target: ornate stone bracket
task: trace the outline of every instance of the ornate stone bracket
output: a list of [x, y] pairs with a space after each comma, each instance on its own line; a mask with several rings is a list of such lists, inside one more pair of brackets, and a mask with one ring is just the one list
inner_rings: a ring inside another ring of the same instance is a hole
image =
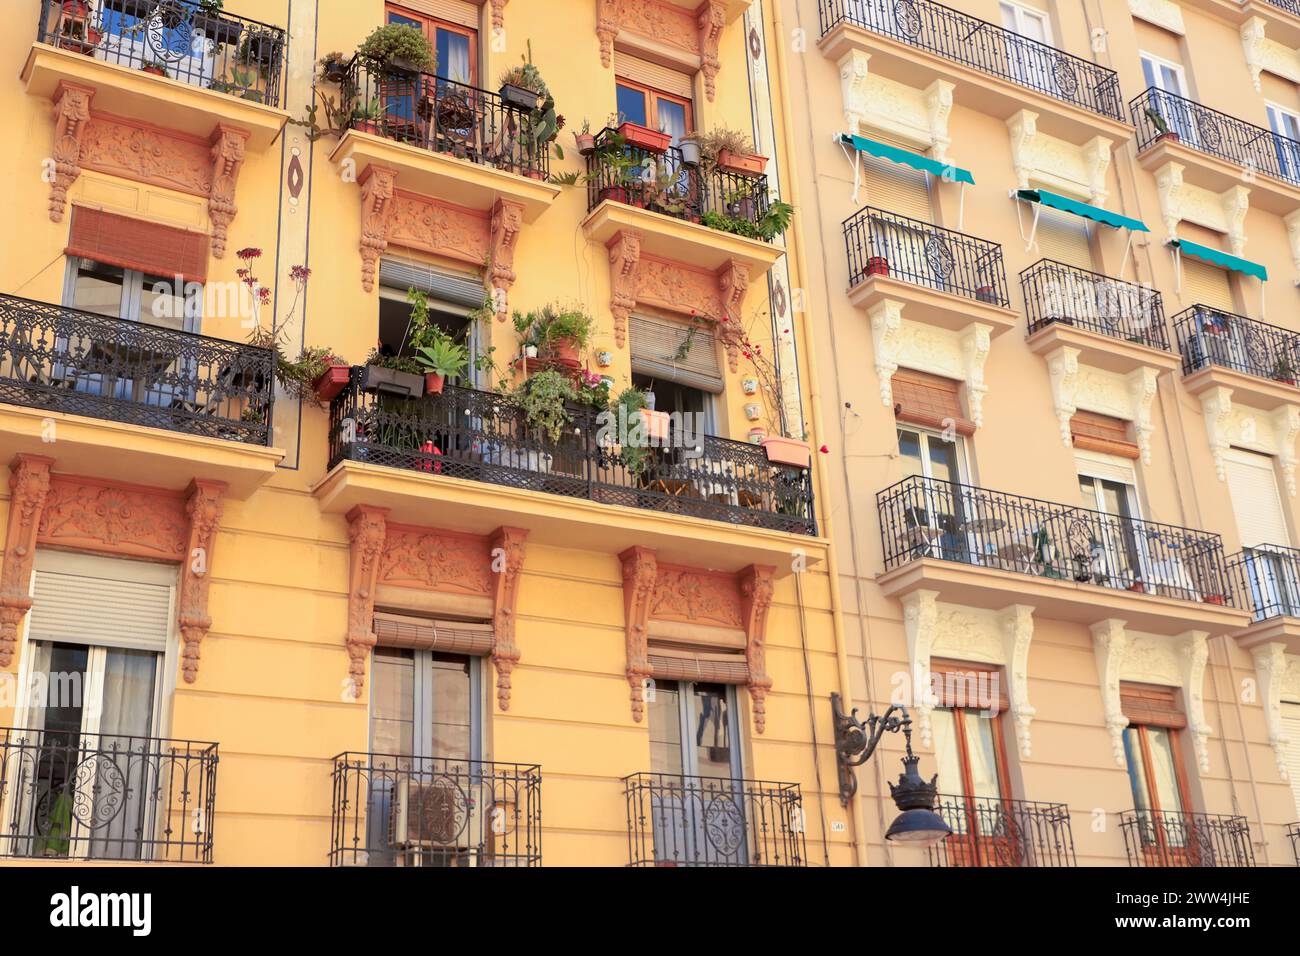
[[1296, 285], [1300, 285], [1300, 209], [1283, 216], [1283, 221], [1286, 227], [1289, 247], [1296, 274], [1292, 281]]
[[972, 421], [978, 428], [983, 425], [982, 407], [983, 399], [987, 391], [984, 375], [984, 370], [991, 347], [991, 326], [981, 323], [973, 323], [962, 332], [960, 339], [963, 370], [965, 378], [968, 411]]
[[597, 0], [597, 16], [596, 31], [600, 47], [600, 54], [602, 66], [608, 69], [612, 64], [613, 47], [619, 31], [619, 0]]
[[749, 689], [753, 711], [753, 721], [756, 733], [764, 734], [766, 721], [765, 698], [774, 683], [765, 671], [765, 646], [767, 621], [774, 591], [774, 568], [769, 566], [752, 565], [740, 572], [739, 581], [746, 635], [746, 656], [749, 672]]
[[1180, 650], [1181, 658], [1184, 700], [1189, 726], [1200, 771], [1207, 774], [1210, 768], [1208, 748], [1208, 741], [1212, 730], [1206, 721], [1204, 707], [1204, 675], [1208, 658], [1208, 633], [1203, 631], [1188, 631], [1178, 637], [1184, 642]]
[[519, 203], [503, 199], [497, 201], [492, 211], [490, 229], [491, 248], [489, 278], [491, 287], [499, 293], [496, 297], [496, 316], [499, 321], [504, 321], [508, 313], [508, 293], [516, 279], [514, 268], [515, 247], [523, 224], [524, 206]]
[[510, 0], [490, 0], [491, 17], [492, 31], [497, 32], [504, 31], [505, 27], [505, 8]]
[[1111, 161], [1111, 141], [1103, 137], [1095, 137], [1079, 147], [1039, 133], [1037, 125], [1038, 113], [1027, 109], [1016, 112], [1007, 122], [1018, 189], [1029, 189], [1036, 179], [1054, 187], [1064, 187], [1066, 192], [1085, 193], [1090, 202], [1101, 204], [1107, 199], [1106, 177]]
[[245, 145], [249, 137], [247, 131], [220, 124], [213, 136], [211, 153], [212, 161], [211, 188], [209, 198], [209, 216], [212, 226], [212, 255], [219, 259], [224, 257], [229, 227], [235, 218], [237, 211], [235, 200], [237, 182], [245, 157]]
[[869, 68], [870, 54], [861, 50], [850, 50], [839, 61], [845, 131], [854, 135], [862, 133], [865, 126], [876, 126], [927, 144], [932, 150], [932, 158], [943, 163], [946, 159], [946, 151], [951, 142], [949, 123], [953, 102], [954, 83], [944, 80], [935, 80], [923, 91], [872, 79]]
[[1063, 443], [1066, 448], [1072, 447], [1071, 419], [1077, 411], [1076, 400], [1080, 350], [1069, 346], [1062, 346], [1049, 353], [1046, 357], [1054, 409]]
[[1111, 738], [1113, 756], [1117, 765], [1121, 767], [1126, 766], [1123, 737], [1123, 731], [1128, 725], [1128, 718], [1124, 715], [1120, 693], [1120, 685], [1123, 662], [1128, 645], [1128, 637], [1124, 620], [1106, 619], [1091, 626], [1094, 645], [1094, 655], [1097, 665], [1104, 708], [1105, 723]]
[[66, 82], [61, 82], [53, 99], [54, 126], [52, 156], [54, 167], [48, 211], [51, 222], [62, 222], [65, 214], [68, 191], [81, 173], [81, 150], [82, 140], [90, 120], [90, 103], [95, 94], [95, 89]]
[[1229, 431], [1233, 409], [1232, 400], [1232, 389], [1221, 386], [1216, 386], [1201, 394], [1200, 399], [1206, 427], [1208, 441], [1218, 479], [1222, 481], [1226, 481], [1226, 454], [1231, 446], [1231, 438]]
[[930, 665], [938, 618], [938, 590], [919, 589], [904, 596], [901, 600], [913, 688], [911, 713], [916, 721], [923, 746], [930, 746], [932, 737], [931, 713], [938, 702], [932, 688]]
[[644, 716], [644, 687], [651, 674], [648, 658], [648, 618], [658, 572], [655, 551], [639, 546], [634, 546], [620, 554], [623, 576], [626, 640], [626, 675], [630, 688], [631, 704], [634, 721], [641, 722]]
[[637, 233], [621, 232], [609, 244], [611, 295], [610, 308], [614, 318], [616, 347], [625, 348], [630, 315], [636, 304], [637, 268], [641, 254], [641, 238]]
[[361, 700], [361, 692], [364, 687], [366, 660], [377, 641], [372, 627], [377, 576], [386, 541], [386, 517], [389, 509], [358, 505], [348, 513], [350, 552], [348, 622], [345, 641], [349, 660], [349, 673], [346, 696]]
[[693, 14], [659, 0], [596, 0], [596, 33], [599, 41], [601, 62], [605, 68], [611, 67], [615, 42], [624, 30], [680, 50], [686, 55], [698, 57], [707, 99], [712, 103], [716, 94], [716, 80], [720, 70], [719, 48], [722, 32], [726, 25], [726, 4], [721, 0], [704, 0]]
[[1275, 409], [1271, 415], [1273, 428], [1277, 444], [1277, 457], [1289, 495], [1293, 497], [1297, 494], [1297, 469], [1296, 440], [1300, 432], [1300, 407], [1288, 404]]
[[1001, 611], [998, 615], [1002, 630], [1004, 659], [1009, 682], [1009, 703], [1021, 756], [1028, 759], [1031, 755], [1030, 725], [1037, 711], [1029, 701], [1028, 678], [1028, 655], [1033, 633], [1033, 607], [1026, 605], [1011, 605]]
[[699, 46], [701, 61], [701, 72], [703, 76], [706, 95], [709, 102], [713, 102], [716, 94], [716, 79], [721, 67], [719, 56], [719, 48], [721, 36], [726, 20], [725, 5], [719, 0], [705, 0], [697, 10], [697, 24], [699, 31]]
[[1158, 371], [1152, 367], [1143, 366], [1131, 372], [1127, 378], [1128, 388], [1132, 408], [1135, 437], [1143, 465], [1151, 465], [1151, 439], [1154, 429], [1151, 413], [1157, 391]]
[[31, 606], [30, 585], [38, 528], [51, 483], [50, 472], [53, 460], [42, 456], [18, 455], [11, 464], [9, 516], [7, 525], [3, 563], [0, 567], [0, 667], [6, 668], [11, 665], [16, 647], [18, 627]]
[[839, 62], [843, 110], [846, 132], [851, 135], [856, 135], [862, 132], [863, 124], [872, 114], [869, 99], [870, 80], [869, 63], [871, 55], [864, 51], [854, 49], [845, 54]]
[[495, 532], [490, 540], [493, 558], [493, 569], [497, 572], [494, 599], [494, 642], [492, 657], [497, 676], [496, 684], [498, 706], [503, 711], [509, 711], [511, 696], [511, 674], [521, 655], [515, 639], [515, 629], [519, 579], [525, 555], [525, 540], [529, 531], [525, 529], [502, 527]]
[[368, 293], [373, 292], [379, 259], [387, 247], [388, 233], [394, 209], [394, 198], [397, 173], [393, 168], [372, 164], [365, 171], [360, 179], [361, 197], [361, 230], [360, 251], [362, 259], [362, 287]]
[[1287, 761], [1287, 746], [1290, 740], [1283, 728], [1281, 705], [1282, 688], [1286, 678], [1287, 666], [1285, 644], [1274, 642], [1251, 648], [1259, 683], [1259, 699], [1264, 712], [1270, 743], [1273, 748], [1279, 773], [1283, 780], [1288, 780]]
[[1235, 184], [1219, 194], [1184, 182], [1184, 165], [1170, 161], [1155, 171], [1155, 176], [1162, 220], [1166, 231], [1166, 241], [1176, 240], [1178, 224], [1185, 219], [1227, 234], [1232, 254], [1239, 256], [1244, 255], [1247, 238], [1244, 230], [1246, 217], [1249, 207], [1249, 188]]
[[875, 368], [878, 378], [882, 405], [893, 408], [892, 377], [899, 367], [898, 357], [902, 344], [902, 303], [895, 300], [885, 299], [872, 306], [868, 311], [872, 331]]
[[178, 623], [183, 643], [182, 670], [185, 682], [192, 683], [196, 681], [200, 655], [200, 644], [209, 631], [212, 623], [208, 610], [210, 571], [216, 535], [223, 512], [223, 501], [227, 486], [222, 482], [196, 480], [191, 487], [185, 509], [189, 523], [188, 546], [181, 563], [179, 586], [179, 606]]

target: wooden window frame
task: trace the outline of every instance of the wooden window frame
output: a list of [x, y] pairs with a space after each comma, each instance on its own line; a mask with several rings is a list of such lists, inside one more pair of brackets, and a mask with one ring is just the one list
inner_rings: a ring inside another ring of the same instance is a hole
[[[1154, 773], [1149, 728], [1161, 729], [1168, 734], [1174, 769], [1175, 780], [1184, 818], [1189, 818], [1191, 805], [1189, 781], [1182, 755], [1182, 728], [1160, 720], [1143, 717], [1130, 720], [1128, 729], [1134, 731], [1141, 761], [1141, 769], [1149, 803], [1147, 810], [1153, 815], [1151, 828], [1155, 836], [1155, 843], [1147, 842], [1147, 831], [1141, 820], [1137, 821], [1140, 850], [1147, 856], [1149, 865], [1169, 865], [1172, 860], [1187, 866], [1188, 846], [1194, 839], [1191, 822], [1182, 826], [1187, 839], [1184, 846], [1172, 846], [1167, 842], [1165, 827], [1159, 823], [1165, 813], [1160, 803], [1160, 796]], [[1140, 808], [1134, 806], [1135, 813], [1141, 813]]]
[[615, 78], [616, 88], [620, 86], [640, 92], [645, 96], [647, 126], [655, 130], [659, 129], [658, 102], [663, 100], [683, 106], [685, 110], [685, 125], [687, 133], [693, 131], [695, 127], [693, 100], [663, 91], [617, 74]]
[[468, 85], [478, 88], [479, 78], [479, 30], [449, 22], [425, 13], [415, 11], [398, 3], [386, 2], [384, 9], [384, 24], [390, 23], [390, 13], [419, 22], [426, 37], [435, 51], [437, 47], [436, 31], [443, 30], [469, 38], [470, 60], [470, 80]]

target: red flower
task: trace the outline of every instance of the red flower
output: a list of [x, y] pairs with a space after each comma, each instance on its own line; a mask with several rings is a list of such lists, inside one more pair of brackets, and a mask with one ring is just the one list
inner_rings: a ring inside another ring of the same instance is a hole
[[290, 271], [290, 276], [295, 283], [303, 284], [310, 278], [311, 270], [303, 265], [294, 265]]
[[257, 291], [259, 301], [263, 304], [268, 304], [271, 300], [271, 291], [269, 288], [261, 287]]
[[820, 453], [827, 454], [830, 452], [826, 444], [822, 444], [819, 449]]
[[260, 258], [262, 254], [262, 250], [254, 247], [247, 247], [236, 252], [236, 257], [244, 261], [249, 261], [253, 259]]

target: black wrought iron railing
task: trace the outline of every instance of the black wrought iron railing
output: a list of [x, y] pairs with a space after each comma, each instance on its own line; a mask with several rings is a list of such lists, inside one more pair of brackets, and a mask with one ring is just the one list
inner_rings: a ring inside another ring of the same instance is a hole
[[760, 238], [755, 228], [768, 211], [770, 203], [767, 177], [744, 175], [715, 166], [687, 163], [681, 148], [671, 147], [660, 153], [627, 143], [615, 129], [605, 128], [596, 138], [595, 151], [587, 157], [589, 210], [608, 200], [647, 209], [676, 218], [727, 229], [752, 238]]
[[1215, 366], [1290, 385], [1300, 383], [1300, 333], [1197, 303], [1172, 318], [1184, 374], [1190, 374], [1200, 369]]
[[212, 863], [214, 810], [218, 747], [216, 743], [19, 728], [0, 728], [0, 857]]
[[267, 349], [139, 323], [7, 295], [0, 295], [0, 401], [41, 409], [129, 423], [250, 444], [267, 444], [274, 392], [272, 353]]
[[822, 36], [845, 23], [866, 29], [1008, 82], [1027, 88], [1114, 120], [1123, 121], [1122, 102], [1117, 74], [1095, 63], [946, 6], [926, 0], [818, 0]]
[[798, 784], [656, 773], [639, 773], [625, 778], [629, 842], [629, 866], [733, 867], [738, 866], [771, 867], [806, 866], [807, 856], [801, 791]]
[[1256, 621], [1282, 616], [1300, 617], [1300, 550], [1284, 546], [1267, 544], [1243, 549], [1228, 559], [1229, 572], [1246, 607], [1251, 611]]
[[1151, 810], [1132, 810], [1121, 813], [1121, 828], [1124, 834], [1129, 866], [1146, 867], [1250, 867], [1256, 865], [1248, 822], [1244, 816], [1190, 813], [1174, 813]]
[[349, 63], [338, 85], [343, 127], [378, 135], [437, 153], [444, 153], [482, 165], [537, 179], [547, 179], [550, 168], [550, 145], [534, 112], [505, 103], [499, 94], [422, 72], [415, 72], [376, 63], [357, 55]]
[[[596, 501], [790, 532], [816, 534], [810, 470], [771, 464], [761, 446], [701, 434], [695, 415], [672, 416], [666, 438], [645, 439], [638, 423], [621, 423], [583, 406], [570, 407], [568, 424], [557, 441], [529, 423], [522, 409], [501, 394], [448, 385], [442, 393], [411, 400], [364, 391], [364, 368], [353, 368], [350, 385], [333, 400], [330, 410], [330, 467], [352, 460]], [[651, 444], [624, 448], [622, 438]]]
[[1285, 832], [1290, 844], [1294, 860], [1297, 866], [1300, 866], [1300, 822], [1288, 824]]
[[1294, 184], [1300, 184], [1300, 142], [1202, 105], [1184, 97], [1154, 88], [1148, 88], [1131, 102], [1130, 111], [1137, 134], [1139, 152], [1164, 138], [1175, 140], [1182, 145], [1239, 165], [1252, 172], [1262, 174]]
[[1068, 325], [1135, 343], [1165, 350], [1169, 348], [1161, 296], [1154, 288], [1120, 280], [1045, 258], [1022, 272], [1020, 276], [1030, 335], [1054, 323]]
[[353, 752], [346, 752], [334, 758], [330, 865], [340, 866], [524, 867], [541, 865], [541, 769], [538, 765]]
[[931, 866], [962, 867], [1068, 867], [1076, 865], [1069, 809], [1066, 805], [1028, 801], [940, 794], [935, 809], [952, 830], [952, 834], [929, 851]]
[[287, 57], [287, 32], [282, 28], [226, 13], [194, 0], [42, 0], [37, 39], [43, 43], [136, 70], [152, 72], [188, 84], [276, 107], [281, 105], [283, 75]]
[[1264, 0], [1268, 4], [1300, 18], [1300, 3], [1295, 0]]
[[941, 291], [1006, 307], [1010, 306], [1002, 248], [999, 244], [872, 207], [865, 207], [843, 222], [850, 286], [855, 285], [873, 275], [885, 276]]
[[1054, 579], [1230, 606], [1235, 600], [1227, 570], [1220, 535], [919, 476], [911, 476], [878, 493], [877, 500], [886, 570], [920, 559], [933, 558]]

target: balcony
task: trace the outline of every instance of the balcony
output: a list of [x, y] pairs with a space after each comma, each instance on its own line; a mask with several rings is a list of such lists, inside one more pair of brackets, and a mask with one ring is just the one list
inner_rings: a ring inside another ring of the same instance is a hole
[[267, 349], [129, 321], [7, 295], [0, 295], [0, 403], [0, 434], [17, 443], [19, 452], [57, 454], [60, 472], [103, 475], [109, 450], [120, 480], [182, 488], [195, 476], [196, 462], [203, 462], [203, 477], [231, 482], [232, 492], [240, 496], [271, 475], [281, 454], [268, 447], [274, 394], [272, 353]]
[[609, 423], [610, 436], [600, 434], [604, 423], [590, 406], [570, 406], [570, 424], [557, 442], [528, 425], [523, 411], [501, 394], [448, 385], [441, 394], [411, 400], [364, 391], [362, 367], [353, 369], [351, 384], [330, 405], [330, 472], [316, 489], [325, 511], [345, 514], [358, 503], [391, 508], [391, 520], [427, 524], [430, 498], [445, 503], [444, 518], [454, 530], [485, 534], [503, 525], [517, 525], [531, 515], [532, 540], [551, 540], [564, 547], [584, 547], [615, 554], [636, 544], [659, 549], [665, 560], [684, 560], [722, 569], [754, 563], [787, 565], [793, 534], [806, 540], [816, 532], [810, 471], [770, 464], [761, 446], [690, 432], [686, 423], [676, 423], [666, 442], [655, 441], [641, 462], [626, 463], [616, 443], [617, 424]]
[[136, 862], [211, 863], [213, 858], [213, 825], [218, 746], [212, 743], [117, 735], [84, 734], [4, 727], [0, 731], [0, 795], [4, 796], [0, 836], [0, 857]]
[[1013, 327], [1019, 319], [1011, 307], [1001, 245], [877, 208], [865, 207], [843, 222], [851, 300], [856, 306], [870, 310], [891, 299], [901, 305], [903, 318], [955, 331], [969, 327], [973, 321], [988, 324], [994, 336]]
[[1254, 867], [1255, 861], [1246, 817], [1211, 814], [1175, 813], [1151, 810], [1131, 810], [1121, 813], [1121, 823], [1129, 865], [1135, 867]]
[[1219, 535], [965, 485], [911, 476], [877, 494], [885, 572], [877, 581], [888, 596], [901, 596], [921, 588], [938, 589], [942, 601], [997, 610], [1017, 601], [1035, 606], [1035, 616], [1090, 624], [1109, 617], [1125, 620], [1131, 629], [1176, 636], [1194, 628], [1220, 632], [1243, 626], [1248, 615], [1237, 609]]
[[798, 784], [640, 772], [624, 779], [627, 803], [630, 866], [697, 867], [796, 867], [808, 864], [801, 793]]
[[330, 866], [409, 867], [532, 867], [541, 865], [541, 773], [540, 766], [443, 758], [347, 752], [334, 757]]
[[1173, 160], [1185, 166], [1184, 181], [1216, 195], [1243, 183], [1243, 171], [1259, 177], [1249, 182], [1250, 204], [1283, 216], [1300, 209], [1300, 143], [1167, 91], [1149, 88], [1131, 101], [1130, 111], [1136, 131], [1139, 163], [1152, 172]]
[[852, 49], [870, 53], [870, 70], [921, 89], [937, 77], [962, 85], [959, 100], [968, 107], [1005, 120], [1026, 107], [1040, 114], [1037, 126], [1044, 132], [1078, 144], [1099, 134], [1119, 143], [1131, 133], [1125, 122], [1117, 74], [1092, 62], [943, 5], [923, 0], [819, 0], [822, 51], [837, 62]]
[[1297, 866], [1300, 866], [1300, 822], [1288, 824], [1286, 831], [1286, 835], [1289, 840], [1293, 856]]
[[105, 0], [99, 3], [66, 3], [61, 0], [41, 0], [37, 37], [22, 74], [29, 93], [52, 99], [64, 83], [92, 88], [94, 109], [107, 115], [163, 125], [170, 130], [207, 138], [218, 124], [231, 124], [249, 132], [249, 148], [261, 152], [279, 135], [288, 117], [280, 108], [287, 57], [287, 33], [283, 28], [222, 12], [209, 12], [192, 0]]
[[1201, 395], [1219, 387], [1231, 388], [1233, 401], [1268, 411], [1300, 402], [1297, 383], [1300, 379], [1300, 333], [1198, 304], [1173, 317], [1173, 322], [1186, 387], [1192, 394]]
[[606, 245], [622, 231], [634, 231], [641, 235], [642, 251], [715, 271], [732, 259], [744, 262], [751, 269], [751, 279], [766, 272], [780, 255], [780, 249], [761, 236], [758, 226], [770, 208], [769, 184], [766, 175], [748, 176], [714, 167], [686, 163], [681, 148], [669, 147], [662, 154], [624, 142], [615, 129], [606, 128], [596, 137], [595, 150], [587, 159], [588, 216], [583, 227], [588, 239]]
[[1228, 560], [1229, 572], [1246, 608], [1253, 614], [1250, 625], [1233, 636], [1245, 648], [1266, 646], [1273, 643], [1284, 643], [1287, 653], [1300, 654], [1300, 550], [1272, 544], [1243, 549]]
[[939, 794], [935, 809], [952, 830], [953, 834], [928, 851], [931, 865], [943, 867], [1071, 867], [1076, 865], [1069, 809], [1065, 804]]

